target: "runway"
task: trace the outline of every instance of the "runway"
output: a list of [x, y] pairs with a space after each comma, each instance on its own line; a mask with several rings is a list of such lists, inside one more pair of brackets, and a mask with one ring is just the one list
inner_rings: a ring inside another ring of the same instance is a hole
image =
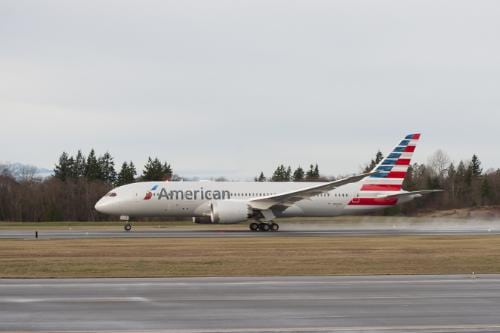
[[[288, 230], [284, 229], [277, 232], [259, 232], [228, 230], [225, 230], [219, 226], [211, 230], [164, 230], [160, 229], [156, 230], [134, 230], [130, 232], [126, 232], [117, 228], [117, 230], [101, 230], [97, 229], [79, 230], [38, 230], [38, 239], [66, 239], [89, 238], [196, 238], [239, 237], [319, 237], [358, 236], [377, 235], [381, 236], [386, 235], [485, 235], [500, 234], [500, 229], [482, 228], [484, 229], [472, 228], [449, 229], [401, 228], [388, 228], [366, 229], [362, 228], [350, 229], [339, 229], [327, 228], [307, 230]], [[0, 230], [0, 239], [35, 239], [35, 230]]]
[[333, 277], [188, 278], [158, 279], [74, 279], [52, 280], [0, 280], [0, 331], [83, 331], [200, 332], [434, 332], [500, 332], [500, 275], [479, 276], [399, 276]]

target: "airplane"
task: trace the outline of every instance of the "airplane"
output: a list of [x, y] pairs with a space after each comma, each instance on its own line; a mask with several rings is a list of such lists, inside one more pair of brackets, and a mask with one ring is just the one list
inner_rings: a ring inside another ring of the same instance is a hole
[[[120, 216], [122, 220], [129, 221], [130, 217], [191, 217], [195, 224], [236, 224], [251, 220], [249, 227], [251, 231], [279, 231], [279, 226], [274, 219], [289, 217], [332, 217], [342, 215], [358, 215], [372, 212], [401, 204], [440, 190], [424, 190], [408, 192], [401, 188], [416, 147], [421, 135], [416, 133], [405, 136], [393, 150], [370, 172], [327, 182], [223, 182], [201, 181], [166, 181], [138, 182], [114, 188], [96, 203], [95, 209], [101, 213]], [[132, 227], [128, 221], [124, 229], [129, 232]]]

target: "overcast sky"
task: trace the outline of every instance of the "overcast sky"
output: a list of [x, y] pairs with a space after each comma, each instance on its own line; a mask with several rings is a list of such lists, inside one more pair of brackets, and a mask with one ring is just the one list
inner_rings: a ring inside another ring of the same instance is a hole
[[334, 175], [358, 172], [379, 148], [385, 153], [393, 147], [404, 134], [415, 131], [424, 133], [415, 158], [422, 163], [437, 149], [443, 149], [455, 160], [467, 158], [477, 152], [485, 167], [500, 167], [499, 131], [500, 127], [500, 1], [352, 1], [216, 1], [89, 1], [0, 1], [0, 161], [19, 162], [52, 168], [61, 152], [89, 151], [93, 146], [99, 154], [109, 150], [118, 163], [132, 159], [140, 168], [150, 155], [170, 162], [176, 173], [189, 176], [225, 176], [231, 179], [251, 178], [262, 169], [268, 176], [278, 163], [306, 166], [317, 161], [323, 174]]

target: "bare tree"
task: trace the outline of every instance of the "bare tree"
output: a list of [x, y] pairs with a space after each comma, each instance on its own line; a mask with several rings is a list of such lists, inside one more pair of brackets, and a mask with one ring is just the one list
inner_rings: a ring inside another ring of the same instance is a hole
[[433, 172], [438, 176], [443, 176], [444, 171], [446, 170], [449, 165], [450, 165], [451, 161], [450, 157], [449, 157], [443, 150], [439, 149], [431, 155], [428, 159], [428, 165]]
[[31, 182], [35, 180], [36, 180], [36, 175], [38, 171], [38, 170], [35, 166], [29, 165], [23, 165], [18, 169], [17, 173], [17, 177], [20, 181], [25, 182]]

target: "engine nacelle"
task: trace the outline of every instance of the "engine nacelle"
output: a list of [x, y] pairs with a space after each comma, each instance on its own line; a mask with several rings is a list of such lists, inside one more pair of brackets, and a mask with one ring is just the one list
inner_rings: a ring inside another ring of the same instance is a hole
[[201, 217], [192, 217], [193, 223], [200, 224], [212, 224], [212, 221], [210, 216], [205, 216]]
[[210, 216], [212, 223], [229, 224], [233, 224], [242, 222], [247, 221], [251, 214], [251, 210], [246, 202], [238, 201], [224, 200], [222, 201], [214, 201], [211, 205], [211, 216]]

